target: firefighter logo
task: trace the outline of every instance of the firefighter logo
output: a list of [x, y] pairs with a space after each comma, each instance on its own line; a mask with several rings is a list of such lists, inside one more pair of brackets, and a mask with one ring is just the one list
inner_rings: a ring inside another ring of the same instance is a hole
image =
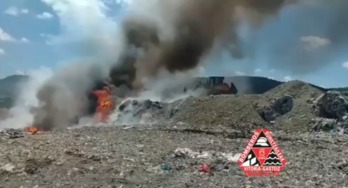
[[280, 149], [273, 138], [271, 132], [266, 129], [260, 129], [256, 130], [250, 141], [244, 151], [241, 155], [238, 161], [239, 165], [247, 176], [277, 176], [284, 168], [286, 164], [286, 160], [284, 156], [281, 152]]

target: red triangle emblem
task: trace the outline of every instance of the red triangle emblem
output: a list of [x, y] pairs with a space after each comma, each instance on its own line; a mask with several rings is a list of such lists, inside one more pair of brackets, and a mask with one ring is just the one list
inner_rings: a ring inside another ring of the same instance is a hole
[[284, 168], [286, 164], [286, 160], [270, 131], [266, 129], [259, 129], [255, 131], [255, 132], [244, 151], [241, 155], [238, 161], [239, 165], [244, 172], [248, 176], [277, 176]]
[[263, 165], [266, 160], [272, 149], [271, 147], [267, 148], [255, 148], [255, 147], [252, 149], [255, 154], [261, 165]]

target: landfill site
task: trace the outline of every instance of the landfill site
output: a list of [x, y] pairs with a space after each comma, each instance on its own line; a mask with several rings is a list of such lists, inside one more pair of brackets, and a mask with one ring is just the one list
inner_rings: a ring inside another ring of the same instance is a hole
[[[58, 70], [46, 80], [30, 75], [24, 79], [13, 92], [16, 103], [0, 110], [0, 188], [83, 187], [89, 188], [166, 187], [248, 188], [265, 187], [294, 188], [301, 187], [348, 187], [348, 89], [329, 89], [299, 80], [282, 82], [262, 77], [234, 76], [201, 76], [195, 73], [203, 66], [201, 61], [215, 49], [217, 41], [228, 40], [235, 46], [229, 49], [232, 56], [239, 59], [249, 55], [240, 44], [236, 30], [238, 20], [246, 21], [256, 28], [278, 15], [282, 8], [294, 5], [303, 6], [295, 2], [284, 0], [265, 0], [263, 4], [256, 0], [200, 1], [196, 0], [176, 1], [167, 0], [153, 5], [158, 9], [150, 9], [154, 15], [128, 14], [121, 23], [122, 47], [118, 56], [102, 59], [74, 63]], [[281, 166], [282, 171], [274, 175], [248, 176], [243, 169], [262, 166], [271, 169]], [[269, 146], [267, 157], [263, 162], [256, 152], [257, 144]], [[253, 152], [245, 152], [259, 129], [266, 130], [265, 137], [255, 139], [251, 146]], [[303, 65], [302, 59], [310, 61], [310, 58], [302, 58], [294, 67]], [[38, 101], [30, 104], [29, 95]]]
[[[19, 130], [7, 129], [1, 133], [1, 187], [318, 187], [347, 187], [348, 164], [345, 157], [348, 153], [347, 114], [342, 108], [347, 106], [347, 99], [339, 93], [333, 92], [326, 93], [299, 81], [293, 81], [281, 85], [261, 95], [214, 95], [203, 97], [190, 97], [167, 103], [158, 103], [147, 100], [130, 103], [132, 109], [131, 114], [119, 112], [119, 116], [126, 115], [135, 121], [131, 124], [111, 123], [106, 125], [77, 127], [49, 131], [32, 135]], [[283, 172], [277, 177], [246, 177], [236, 162], [251, 138], [254, 130], [259, 128], [266, 128], [273, 132], [274, 137], [288, 162]], [[208, 164], [211, 168], [210, 172], [201, 172], [201, 164]], [[154, 123], [144, 123], [139, 120], [150, 122]]]

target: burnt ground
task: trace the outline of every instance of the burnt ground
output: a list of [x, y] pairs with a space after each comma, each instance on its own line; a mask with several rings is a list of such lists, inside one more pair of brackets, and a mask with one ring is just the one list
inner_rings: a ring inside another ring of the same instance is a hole
[[[178, 106], [178, 110], [166, 123], [137, 125], [130, 127], [117, 125], [109, 125], [105, 127], [87, 127], [57, 130], [35, 135], [23, 135], [15, 131], [11, 135], [0, 134], [0, 187], [8, 188], [17, 187], [29, 188], [38, 187], [151, 187], [271, 187], [348, 187], [347, 175], [348, 171], [348, 136], [343, 134], [318, 132], [309, 131], [311, 119], [315, 117], [310, 111], [312, 105], [309, 100], [318, 96], [321, 92], [302, 83], [291, 83], [270, 91], [263, 95], [233, 96], [221, 96], [194, 98], [188, 98]], [[278, 177], [246, 177], [237, 164], [238, 154], [242, 153], [252, 135], [252, 131], [257, 128], [267, 128], [273, 132], [274, 137], [288, 162], [283, 172]], [[268, 123], [262, 120], [255, 108], [255, 103], [267, 103], [269, 97], [286, 95], [294, 97], [294, 107], [290, 112], [277, 118], [274, 123]], [[209, 164], [213, 168], [211, 173], [203, 173], [199, 171], [203, 163]]]

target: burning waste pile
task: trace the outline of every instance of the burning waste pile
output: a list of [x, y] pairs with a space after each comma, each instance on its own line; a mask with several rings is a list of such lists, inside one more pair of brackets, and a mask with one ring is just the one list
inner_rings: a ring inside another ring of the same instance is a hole
[[[180, 0], [178, 1], [156, 1], [150, 9], [138, 10], [141, 5], [141, 1], [136, 2], [134, 7], [130, 6], [129, 13], [121, 24], [122, 32], [115, 39], [121, 43], [117, 52], [120, 56], [111, 55], [110, 58], [100, 59], [104, 63], [94, 63], [74, 64], [57, 73], [41, 87], [37, 94], [39, 105], [31, 110], [34, 117], [32, 128], [28, 131], [49, 130], [76, 124], [81, 117], [91, 116], [98, 122], [108, 123], [114, 110], [121, 100], [111, 100], [112, 89], [107, 87], [93, 88], [95, 82], [109, 77], [111, 82], [118, 90], [122, 90], [122, 96], [115, 96], [119, 98], [136, 97], [141, 95], [145, 88], [150, 89], [151, 80], [162, 79], [158, 76], [164, 72], [169, 75], [180, 73], [189, 74], [200, 67], [202, 60], [210, 54], [220, 41], [220, 45], [223, 46], [222, 39], [228, 37], [229, 43], [235, 44], [238, 48], [232, 50], [236, 57], [242, 57], [242, 51], [238, 47], [237, 26], [240, 21], [247, 21], [250, 25], [259, 26], [267, 18], [276, 14], [288, 1], [284, 0], [274, 1], [270, 0], [261, 3], [257, 0], [220, 0], [216, 1], [204, 0]], [[152, 114], [164, 107], [152, 102], [132, 102], [126, 107], [123, 106], [130, 103], [126, 101], [115, 111], [127, 112], [131, 110], [133, 115], [144, 114], [143, 108], [150, 108]], [[91, 99], [87, 96], [92, 92], [98, 95], [96, 99]], [[162, 91], [169, 90], [173, 86], [163, 86]], [[123, 115], [117, 119], [128, 119]], [[212, 15], [207, 19], [206, 14]], [[127, 88], [126, 90], [120, 88]]]
[[314, 113], [319, 117], [313, 120], [313, 130], [318, 131], [331, 131], [343, 133], [348, 135], [348, 99], [338, 91], [328, 91], [315, 100], [313, 105], [313, 109]]
[[117, 110], [115, 114], [115, 120], [111, 119], [111, 123], [122, 124], [155, 123], [157, 123], [154, 121], [161, 121], [157, 118], [161, 117], [164, 117], [163, 113], [165, 113], [164, 107], [162, 103], [158, 102], [159, 101], [154, 102], [150, 100], [143, 100], [129, 99], [125, 99], [117, 108]]
[[114, 114], [110, 118], [110, 124], [115, 125], [127, 125], [146, 124], [150, 124], [161, 123], [165, 122], [168, 123], [176, 120], [172, 119], [175, 113], [179, 111], [180, 105], [186, 99], [181, 99], [170, 102], [164, 102], [156, 101], [148, 99], [135, 99], [129, 98], [122, 101], [117, 107]]

